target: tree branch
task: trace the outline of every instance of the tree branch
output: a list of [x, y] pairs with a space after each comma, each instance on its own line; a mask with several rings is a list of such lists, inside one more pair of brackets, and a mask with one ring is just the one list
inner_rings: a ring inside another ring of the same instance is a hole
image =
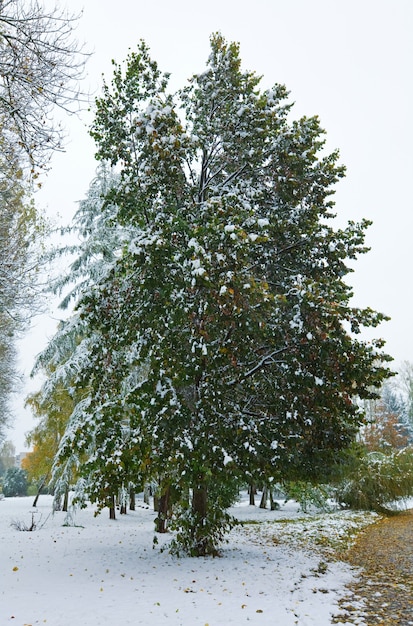
[[288, 345], [273, 351], [269, 354], [262, 357], [258, 363], [238, 378], [233, 380], [228, 383], [228, 386], [233, 386], [249, 378], [262, 369], [271, 363], [271, 364], [283, 362], [274, 360], [274, 357], [286, 351], [292, 347]]

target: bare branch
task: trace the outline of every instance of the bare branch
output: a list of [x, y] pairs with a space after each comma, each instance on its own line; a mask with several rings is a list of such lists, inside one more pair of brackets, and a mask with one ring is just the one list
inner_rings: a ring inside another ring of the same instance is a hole
[[238, 378], [233, 380], [228, 383], [229, 386], [233, 386], [249, 378], [262, 369], [270, 364], [278, 363], [282, 362], [275, 359], [277, 355], [281, 354], [292, 347], [288, 345], [271, 352], [264, 356], [252, 367]]
[[0, 112], [3, 117], [3, 125], [8, 131], [8, 140], [27, 154], [32, 167], [41, 168], [46, 166], [53, 151], [62, 149], [63, 130], [53, 119], [53, 114], [57, 108], [70, 113], [78, 112], [87, 99], [86, 95], [81, 93], [79, 85], [88, 55], [72, 36], [80, 16], [71, 15], [57, 7], [49, 11], [44, 9], [38, 0], [28, 2], [18, 1], [0, 2]]

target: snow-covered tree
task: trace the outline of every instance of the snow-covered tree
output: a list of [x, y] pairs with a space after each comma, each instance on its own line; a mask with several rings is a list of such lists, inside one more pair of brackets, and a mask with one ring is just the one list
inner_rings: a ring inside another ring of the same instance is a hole
[[403, 421], [410, 432], [410, 436], [413, 437], [413, 363], [405, 360], [400, 367], [393, 386], [393, 392], [399, 400], [400, 407], [399, 408], [399, 413], [401, 413]]
[[338, 230], [331, 223], [333, 185], [345, 174], [336, 154], [324, 153], [324, 134], [316, 117], [290, 121], [291, 106], [285, 87], [278, 85], [264, 91], [256, 74], [242, 71], [238, 47], [217, 34], [211, 38], [211, 51], [205, 71], [194, 76], [183, 90], [172, 96], [167, 91], [168, 79], [151, 59], [145, 43], [127, 59], [125, 68], [116, 65], [113, 79], [96, 103], [96, 116], [91, 133], [97, 143], [97, 158], [118, 168], [120, 179], [107, 195], [105, 205], [117, 206], [112, 220], [127, 233], [112, 263], [81, 290], [75, 312], [82, 325], [84, 337], [69, 359], [77, 364], [71, 383], [89, 393], [74, 409], [57, 456], [55, 470], [58, 476], [75, 453], [84, 459], [80, 472], [88, 484], [88, 495], [103, 505], [128, 480], [159, 479], [164, 495], [174, 486], [177, 536], [181, 546], [192, 555], [214, 554], [228, 524], [222, 486], [235, 477], [292, 478], [325, 476], [337, 453], [353, 440], [363, 416], [353, 397], [371, 398], [387, 374], [381, 339], [368, 344], [359, 337], [363, 326], [377, 326], [385, 317], [369, 309], [360, 310], [349, 305], [352, 290], [344, 279], [350, 271], [346, 262], [364, 252], [366, 221]]
[[6, 470], [3, 482], [3, 492], [6, 497], [25, 496], [27, 493], [27, 474], [22, 468], [13, 467]]
[[10, 441], [5, 441], [0, 447], [0, 477], [4, 475], [5, 471], [10, 468], [15, 466], [16, 450], [14, 444]]
[[5, 150], [4, 129], [0, 122], [0, 441], [3, 428], [9, 416], [8, 403], [9, 396], [16, 383], [15, 362], [15, 343], [19, 334], [26, 326], [29, 319], [38, 308], [36, 283], [40, 265], [41, 239], [44, 233], [45, 224], [30, 198], [30, 191], [24, 181], [19, 160], [11, 150]]
[[[72, 308], [81, 295], [98, 284], [113, 265], [122, 247], [126, 229], [119, 227], [116, 221], [117, 208], [105, 199], [117, 182], [117, 176], [103, 165], [98, 170], [95, 178], [91, 183], [85, 199], [81, 201], [70, 226], [61, 230], [67, 244], [49, 252], [49, 260], [58, 264], [61, 257], [68, 257], [70, 261], [68, 272], [57, 276], [49, 287], [54, 294], [63, 295], [60, 308], [64, 310], [72, 309], [72, 314], [59, 322], [57, 331], [44, 351], [38, 355], [31, 375], [42, 374], [46, 379], [40, 391], [29, 396], [27, 400], [39, 422], [28, 434], [28, 442], [36, 447], [28, 468], [33, 475], [50, 477], [54, 457], [58, 449], [61, 437], [74, 407], [78, 408], [87, 400], [88, 390], [75, 385], [74, 380], [92, 341], [80, 315]], [[81, 459], [74, 453], [59, 476], [58, 490], [66, 492], [73, 481]]]

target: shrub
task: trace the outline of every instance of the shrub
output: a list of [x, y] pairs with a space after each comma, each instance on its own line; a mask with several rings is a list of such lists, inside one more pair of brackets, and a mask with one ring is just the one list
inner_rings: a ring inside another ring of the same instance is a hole
[[15, 530], [29, 532], [35, 531], [40, 529], [44, 526], [48, 519], [50, 515], [42, 522], [42, 514], [40, 514], [36, 511], [31, 511], [31, 520], [29, 523], [24, 520], [15, 519], [11, 523], [11, 527], [15, 529]]
[[302, 511], [306, 513], [313, 508], [322, 511], [327, 512], [331, 511], [331, 507], [329, 503], [329, 499], [331, 496], [331, 489], [330, 489], [323, 485], [315, 485], [311, 483], [303, 481], [295, 481], [284, 484], [284, 489], [286, 501], [290, 499], [296, 500], [300, 505]]
[[394, 450], [389, 453], [375, 451], [371, 452], [364, 451], [355, 462], [353, 458], [351, 470], [338, 485], [336, 495], [338, 501], [351, 508], [363, 510], [369, 510], [390, 512], [392, 508], [392, 503], [396, 503], [413, 496], [413, 447], [408, 447], [401, 450]]
[[171, 528], [176, 531], [175, 538], [170, 542], [169, 549], [170, 553], [179, 556], [185, 555], [190, 556], [219, 556], [219, 546], [224, 542], [226, 534], [237, 524], [237, 520], [217, 506], [211, 506], [207, 516], [201, 524], [195, 513], [189, 508], [182, 508], [177, 516], [173, 518]]

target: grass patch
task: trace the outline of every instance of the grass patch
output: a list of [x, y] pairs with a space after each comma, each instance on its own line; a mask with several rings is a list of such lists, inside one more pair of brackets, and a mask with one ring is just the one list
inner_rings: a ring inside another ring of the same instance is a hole
[[291, 519], [267, 520], [263, 521], [251, 520], [241, 523], [247, 533], [261, 543], [290, 545], [293, 547], [315, 551], [330, 558], [339, 559], [354, 543], [361, 532], [368, 526], [378, 521], [381, 517], [371, 512], [357, 512], [343, 511], [329, 514], [321, 514]]

